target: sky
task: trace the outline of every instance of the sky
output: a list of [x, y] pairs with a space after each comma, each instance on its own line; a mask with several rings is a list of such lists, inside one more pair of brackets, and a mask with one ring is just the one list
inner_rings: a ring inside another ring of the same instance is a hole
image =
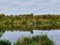
[[60, 0], [0, 0], [0, 13], [7, 14], [7, 15], [14, 14], [31, 14], [29, 13], [38, 14], [60, 14]]

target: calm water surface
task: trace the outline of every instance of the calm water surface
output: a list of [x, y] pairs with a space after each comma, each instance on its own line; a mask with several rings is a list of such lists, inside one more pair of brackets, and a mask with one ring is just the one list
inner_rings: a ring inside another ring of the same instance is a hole
[[12, 43], [12, 44], [18, 40], [18, 39], [26, 36], [26, 37], [30, 37], [38, 35], [46, 34], [50, 37], [49, 38], [53, 39], [53, 40], [56, 45], [60, 45], [60, 30], [52, 30], [48, 31], [38, 30], [33, 30], [33, 34], [29, 31], [12, 31], [14, 32], [10, 31], [5, 31], [1, 38], [2, 39], [10, 40]]

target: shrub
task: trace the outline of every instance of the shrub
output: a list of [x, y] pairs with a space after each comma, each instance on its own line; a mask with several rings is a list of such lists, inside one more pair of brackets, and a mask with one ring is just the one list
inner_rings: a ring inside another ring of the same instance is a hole
[[39, 36], [33, 36], [32, 38], [28, 37], [30, 38], [25, 38], [21, 40], [19, 40], [15, 43], [13, 44], [16, 45], [54, 45], [53, 41], [50, 39], [49, 39], [47, 35], [43, 35]]
[[8, 40], [0, 40], [0, 45], [11, 45], [11, 42]]

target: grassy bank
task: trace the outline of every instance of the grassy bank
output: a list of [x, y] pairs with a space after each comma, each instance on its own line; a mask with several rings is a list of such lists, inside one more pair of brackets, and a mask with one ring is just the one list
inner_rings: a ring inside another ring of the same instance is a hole
[[22, 38], [24, 39], [20, 39], [13, 45], [54, 45], [54, 44], [53, 40], [49, 39], [47, 35], [42, 35], [40, 36], [33, 36], [32, 38], [28, 37]]

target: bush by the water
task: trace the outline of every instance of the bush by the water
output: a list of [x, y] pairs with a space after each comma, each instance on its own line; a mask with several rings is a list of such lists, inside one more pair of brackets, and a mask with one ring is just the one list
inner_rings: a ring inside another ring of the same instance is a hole
[[8, 40], [0, 40], [0, 45], [11, 45], [11, 42]]
[[13, 44], [16, 45], [54, 45], [54, 44], [53, 40], [49, 39], [47, 35], [43, 35], [39, 36], [33, 36], [32, 38], [28, 37], [26, 37], [21, 40], [22, 39], [19, 40], [15, 43]]

